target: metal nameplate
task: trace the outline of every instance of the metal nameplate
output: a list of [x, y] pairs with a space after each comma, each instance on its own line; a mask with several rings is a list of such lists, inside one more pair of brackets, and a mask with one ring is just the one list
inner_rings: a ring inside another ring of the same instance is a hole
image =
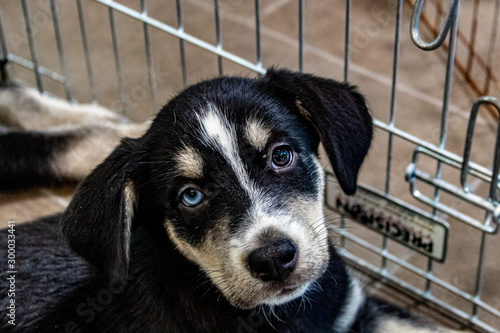
[[358, 186], [356, 194], [351, 196], [345, 195], [332, 174], [327, 173], [327, 188], [326, 205], [330, 208], [359, 223], [370, 229], [382, 234], [399, 243], [422, 254], [443, 263], [446, 255], [449, 224], [445, 221], [397, 199], [374, 190], [362, 186]]

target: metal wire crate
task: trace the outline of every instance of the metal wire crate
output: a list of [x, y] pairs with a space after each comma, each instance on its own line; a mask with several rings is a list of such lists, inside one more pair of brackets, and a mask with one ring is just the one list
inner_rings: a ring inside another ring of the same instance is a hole
[[[47, 0], [36, 2], [20, 0], [0, 4], [1, 56], [10, 60], [9, 70], [17, 79], [74, 102], [90, 102], [102, 104], [137, 120], [149, 117], [170, 97], [185, 86], [204, 78], [227, 74], [264, 74], [269, 65], [280, 65], [354, 82], [367, 95], [375, 117], [376, 134], [373, 150], [362, 170], [362, 184], [355, 198], [343, 197], [335, 188], [334, 175], [328, 175], [326, 208], [342, 254], [349, 263], [388, 285], [417, 299], [478, 331], [500, 332], [500, 292], [496, 286], [499, 282], [500, 262], [495, 256], [500, 240], [497, 234], [500, 215], [498, 191], [498, 176], [500, 161], [500, 131], [497, 126], [500, 103], [494, 96], [499, 94], [495, 44], [498, 40], [499, 1], [449, 2], [448, 8], [436, 0], [424, 6], [424, 0], [411, 1], [395, 0], [281, 1], [203, 0], [162, 1], [156, 0]], [[411, 234], [415, 224], [422, 223], [416, 234]]]

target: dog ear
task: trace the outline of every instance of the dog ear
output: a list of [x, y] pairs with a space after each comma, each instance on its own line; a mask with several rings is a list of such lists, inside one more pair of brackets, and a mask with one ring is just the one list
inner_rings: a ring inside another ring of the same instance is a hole
[[338, 181], [343, 190], [347, 194], [353, 194], [356, 190], [358, 172], [370, 146], [373, 132], [372, 118], [362, 95], [356, 91], [355, 87], [332, 80], [318, 77], [312, 75], [283, 70], [270, 69], [262, 80], [286, 92], [287, 98], [293, 99], [299, 112], [310, 122], [318, 133], [328, 155]]
[[135, 139], [124, 139], [120, 145], [82, 182], [68, 207], [62, 217], [62, 232], [71, 248], [93, 265], [108, 278], [112, 280], [122, 279], [127, 276], [129, 260], [129, 248], [131, 228], [136, 204], [136, 195], [133, 181], [130, 176], [134, 158], [133, 147]]

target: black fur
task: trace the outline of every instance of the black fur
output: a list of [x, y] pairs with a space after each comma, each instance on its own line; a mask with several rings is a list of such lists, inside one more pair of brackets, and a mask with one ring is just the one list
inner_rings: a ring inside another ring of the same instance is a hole
[[12, 85], [9, 74], [7, 70], [7, 66], [9, 62], [9, 60], [5, 58], [0, 60], [0, 88], [8, 87]]
[[70, 182], [75, 182], [76, 180], [61, 176], [51, 164], [54, 159], [54, 156], [71, 148], [71, 143], [84, 135], [86, 131], [63, 131], [50, 133], [44, 132], [13, 130], [5, 128], [4, 132], [0, 131], [0, 171], [0, 191], [5, 190], [10, 190], [38, 185], [58, 185]]
[[[273, 117], [277, 127], [274, 135], [289, 135], [306, 159], [301, 165], [302, 175], [290, 173], [291, 181], [284, 182], [278, 179], [268, 185], [271, 191], [276, 183], [276, 196], [287, 198], [283, 193], [304, 193], [312, 197], [317, 194], [312, 185], [316, 179], [307, 160], [308, 154], [315, 154], [320, 140], [324, 144], [340, 183], [346, 193], [354, 193], [358, 171], [369, 147], [372, 134], [371, 118], [361, 95], [348, 85], [329, 80], [282, 70], [271, 70], [262, 79], [222, 78], [205, 82], [189, 88], [164, 107], [145, 136], [139, 139], [126, 139], [81, 185], [66, 212], [16, 228], [17, 281], [16, 326], [8, 325], [6, 316], [0, 317], [0, 329], [15, 332], [334, 332], [335, 323], [347, 303], [351, 279], [333, 246], [329, 245], [329, 259], [324, 274], [317, 279], [315, 288], [306, 292], [307, 299], [296, 299], [285, 304], [244, 310], [232, 306], [224, 297], [201, 268], [184, 257], [170, 240], [163, 225], [165, 218], [185, 221], [184, 232], [201, 239], [210, 226], [190, 225], [188, 219], [204, 218], [209, 222], [211, 214], [223, 211], [234, 216], [241, 216], [239, 210], [249, 199], [235, 190], [227, 194], [225, 203], [203, 212], [204, 217], [178, 210], [173, 193], [179, 180], [173, 171], [172, 152], [185, 141], [204, 152], [202, 144], [193, 141], [194, 111], [201, 101], [232, 106], [231, 121], [237, 124], [243, 114], [254, 112], [257, 117]], [[227, 173], [221, 157], [207, 151], [219, 164], [214, 170], [205, 165], [204, 174], [222, 186], [213, 191], [227, 192], [235, 178]], [[367, 300], [351, 332], [372, 332], [378, 319], [365, 314], [380, 301]], [[8, 288], [6, 277], [2, 276], [0, 282], [0, 294], [5, 295]], [[252, 158], [244, 159], [245, 163], [260, 163], [251, 149], [247, 148]], [[0, 247], [6, 248], [6, 233], [0, 234]], [[234, 221], [230, 232], [237, 230], [239, 224]], [[0, 266], [7, 267], [3, 256]], [[7, 305], [3, 300], [0, 304], [3, 310]], [[245, 147], [246, 142], [240, 140], [238, 144]], [[402, 311], [396, 317], [405, 317]], [[276, 205], [282, 205], [278, 197]]]

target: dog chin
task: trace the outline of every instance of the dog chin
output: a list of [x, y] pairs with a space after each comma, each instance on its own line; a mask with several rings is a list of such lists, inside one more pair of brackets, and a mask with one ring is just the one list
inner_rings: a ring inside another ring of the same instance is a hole
[[281, 305], [289, 302], [301, 296], [307, 292], [312, 283], [310, 281], [299, 285], [293, 286], [286, 286], [279, 288], [273, 288], [265, 293], [270, 295], [261, 300], [254, 299], [250, 302], [241, 301], [235, 303], [231, 302], [233, 306], [242, 309], [251, 309], [261, 305], [265, 305], [272, 306]]
[[292, 287], [285, 287], [280, 290], [274, 295], [266, 299], [263, 303], [267, 305], [280, 305], [291, 301], [303, 295], [310, 287], [312, 282], [306, 282], [301, 285]]

